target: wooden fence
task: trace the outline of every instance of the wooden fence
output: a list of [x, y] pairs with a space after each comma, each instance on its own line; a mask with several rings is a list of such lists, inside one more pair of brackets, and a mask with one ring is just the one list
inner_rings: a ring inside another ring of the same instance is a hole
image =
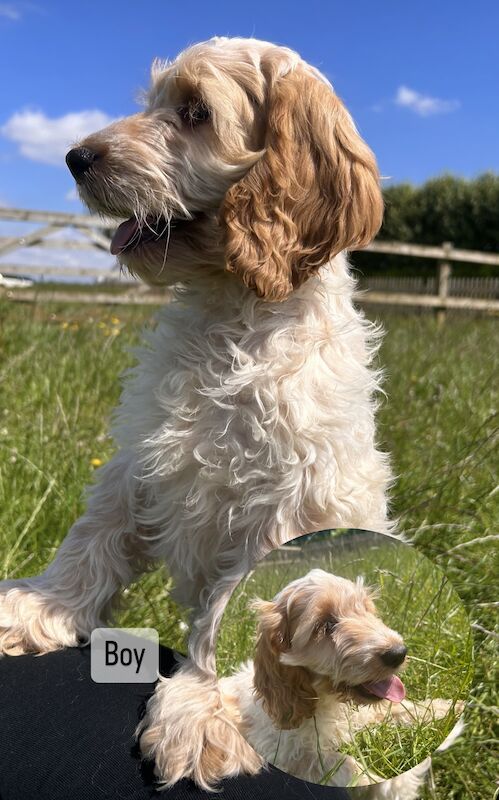
[[[14, 288], [0, 287], [0, 295], [13, 300], [134, 304], [156, 304], [164, 302], [169, 292], [149, 289], [131, 278], [120, 277], [118, 270], [84, 266], [84, 251], [97, 251], [109, 253], [110, 240], [107, 231], [116, 225], [116, 221], [107, 221], [95, 216], [8, 208], [0, 208], [0, 220], [38, 224], [37, 229], [21, 236], [0, 237], [0, 275], [38, 275], [54, 284], [63, 277], [87, 280], [78, 291], [68, 291], [61, 282], [55, 290], [46, 290], [41, 283], [29, 288]], [[457, 249], [449, 243], [433, 246], [381, 241], [375, 241], [365, 249], [372, 252], [436, 260], [437, 269], [435, 278], [369, 276], [361, 281], [361, 289], [357, 298], [360, 303], [433, 308], [441, 312], [450, 309], [468, 309], [478, 311], [499, 312], [499, 278], [493, 277], [452, 278], [452, 262], [461, 262], [499, 266], [499, 254]], [[47, 250], [61, 249], [82, 252], [82, 263], [67, 265], [45, 263], [41, 264], [20, 263], [3, 259], [18, 249], [35, 247]], [[89, 290], [88, 281], [119, 284], [121, 291]], [[66, 229], [72, 231], [73, 235], [50, 237]], [[79, 238], [74, 238], [75, 231], [79, 234]]]

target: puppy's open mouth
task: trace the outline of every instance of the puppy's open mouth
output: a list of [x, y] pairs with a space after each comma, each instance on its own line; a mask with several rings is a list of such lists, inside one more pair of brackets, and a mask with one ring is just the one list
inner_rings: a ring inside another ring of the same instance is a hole
[[191, 220], [182, 219], [173, 217], [169, 220], [163, 216], [147, 217], [144, 223], [140, 224], [134, 215], [119, 225], [113, 236], [110, 247], [110, 252], [114, 255], [118, 255], [132, 250], [141, 245], [154, 241], [165, 240], [169, 237], [171, 228], [187, 223]]
[[364, 693], [373, 698], [384, 699], [394, 702], [401, 702], [405, 697], [405, 687], [403, 683], [397, 675], [393, 675], [390, 677], [380, 681], [362, 684], [359, 688]]

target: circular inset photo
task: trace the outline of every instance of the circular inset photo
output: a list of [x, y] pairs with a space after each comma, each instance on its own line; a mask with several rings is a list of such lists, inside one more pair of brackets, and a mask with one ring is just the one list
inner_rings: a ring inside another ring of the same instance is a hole
[[412, 769], [412, 781], [421, 780], [425, 770], [417, 767], [454, 732], [470, 688], [473, 671], [472, 635], [469, 620], [458, 595], [442, 571], [410, 545], [388, 535], [356, 530], [331, 530], [300, 537], [268, 555], [239, 585], [226, 608], [217, 643], [217, 668], [224, 705], [246, 739], [267, 762], [295, 776], [319, 784], [348, 787], [363, 786], [391, 779]]

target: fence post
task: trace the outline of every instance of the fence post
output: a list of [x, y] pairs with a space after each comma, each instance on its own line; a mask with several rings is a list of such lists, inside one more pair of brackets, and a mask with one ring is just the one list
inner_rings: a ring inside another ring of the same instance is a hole
[[[449, 261], [443, 261], [438, 263], [438, 295], [442, 303], [437, 312], [437, 322], [440, 326], [445, 321], [446, 313], [446, 301], [449, 295], [449, 281], [452, 269]], [[452, 242], [445, 242], [441, 245], [447, 257], [452, 249]]]

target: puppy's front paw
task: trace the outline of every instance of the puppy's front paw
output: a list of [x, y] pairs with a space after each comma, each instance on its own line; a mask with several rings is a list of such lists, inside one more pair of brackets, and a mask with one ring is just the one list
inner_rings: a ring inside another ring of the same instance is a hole
[[74, 646], [78, 644], [78, 637], [73, 614], [50, 596], [44, 589], [43, 577], [15, 581], [11, 580], [0, 582], [0, 654], [17, 655], [28, 653], [46, 653], [67, 646]]
[[182, 669], [171, 678], [160, 681], [153, 696], [148, 703], [146, 715], [139, 728], [141, 751], [145, 758], [155, 761], [155, 771], [162, 785], [167, 788], [183, 778], [190, 778], [200, 787], [208, 791], [215, 789], [222, 779], [240, 774], [257, 774], [263, 765], [263, 759], [255, 752], [241, 735], [235, 722], [229, 718], [227, 712], [222, 706], [218, 689], [215, 683], [188, 668]]

